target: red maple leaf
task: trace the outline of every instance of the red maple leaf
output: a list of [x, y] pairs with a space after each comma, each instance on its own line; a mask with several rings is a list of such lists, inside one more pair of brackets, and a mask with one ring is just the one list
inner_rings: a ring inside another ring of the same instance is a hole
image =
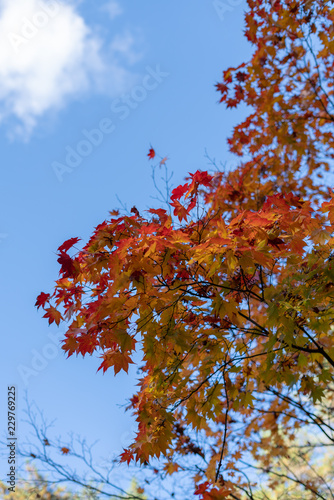
[[156, 155], [155, 150], [151, 147], [147, 156], [150, 158], [148, 159], [154, 159]]
[[44, 307], [46, 303], [49, 299], [50, 298], [50, 294], [42, 292], [41, 292], [39, 296], [37, 298], [35, 305], [38, 309], [41, 307], [45, 308]]
[[238, 101], [239, 100], [230, 98], [229, 100], [228, 98], [227, 104], [227, 108], [230, 108], [237, 107]]
[[236, 79], [240, 82], [246, 81], [245, 80], [247, 76], [247, 74], [243, 72], [239, 71], [236, 75]]
[[209, 175], [207, 171], [201, 171], [197, 170], [194, 174], [190, 174], [193, 183], [201, 184], [208, 187], [211, 185], [211, 182], [213, 178], [213, 176]]
[[96, 347], [100, 344], [97, 338], [97, 334], [93, 335], [89, 333], [88, 334], [84, 334], [80, 336], [76, 339], [78, 343], [77, 352], [80, 352], [84, 357], [87, 353], [91, 354], [95, 351]]
[[159, 208], [161, 209], [149, 209], [148, 212], [151, 213], [158, 215], [160, 218], [165, 216], [166, 214], [166, 210]]
[[138, 210], [134, 205], [131, 209], [131, 213], [133, 213], [138, 216], [140, 216], [140, 214]]
[[210, 485], [208, 481], [199, 485], [198, 486], [195, 492], [195, 495], [200, 495], [206, 493]]
[[61, 450], [62, 454], [65, 455], [69, 454], [70, 450], [70, 449], [66, 447], [62, 447]]
[[66, 252], [74, 245], [80, 241], [80, 239], [78, 238], [72, 238], [67, 240], [58, 248], [58, 252], [61, 253]]
[[183, 219], [186, 220], [189, 213], [187, 208], [184, 207], [180, 202], [176, 200], [175, 202], [171, 203], [171, 207], [172, 205], [174, 208], [174, 212], [173, 210], [174, 215], [178, 217], [180, 222], [182, 222]]
[[48, 319], [49, 323], [50, 324], [52, 324], [54, 321], [58, 326], [61, 320], [63, 319], [61, 314], [57, 309], [52, 306], [51, 306], [45, 310], [46, 312], [44, 316], [43, 317]]
[[217, 83], [219, 84], [216, 84], [217, 91], [221, 92], [222, 94], [227, 92], [228, 90], [228, 86], [222, 83]]
[[111, 349], [107, 352], [101, 356], [104, 360], [101, 364], [97, 371], [103, 369], [103, 373], [105, 373], [109, 367], [113, 366], [115, 375], [121, 370], [123, 370], [128, 373], [129, 364], [134, 364], [130, 357], [127, 353], [123, 353], [118, 350], [116, 351]]
[[277, 238], [270, 239], [268, 240], [268, 244], [272, 246], [277, 248], [278, 250], [280, 249], [279, 245], [284, 245], [285, 243], [281, 238], [275, 237]]
[[63, 344], [62, 349], [66, 352], [68, 353], [68, 357], [70, 357], [73, 353], [77, 351], [78, 347], [78, 341], [74, 335], [72, 334], [67, 333], [65, 334], [66, 340], [63, 341]]
[[128, 449], [127, 448], [120, 456], [120, 462], [127, 462], [128, 466], [130, 462], [134, 457], [134, 452]]
[[171, 200], [176, 201], [174, 200], [179, 200], [188, 190], [189, 186], [187, 182], [186, 184], [182, 185], [180, 185], [174, 189], [173, 189], [171, 197]]
[[70, 256], [66, 253], [65, 252], [61, 252], [57, 261], [61, 266], [60, 273], [62, 273], [64, 278], [65, 277], [72, 277], [75, 275], [76, 271], [74, 264], [74, 262]]

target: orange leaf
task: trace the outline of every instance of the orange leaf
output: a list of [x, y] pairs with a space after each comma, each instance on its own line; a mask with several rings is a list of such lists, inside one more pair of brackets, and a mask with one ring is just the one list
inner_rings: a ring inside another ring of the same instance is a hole
[[45, 309], [46, 312], [44, 316], [43, 317], [48, 319], [49, 324], [51, 324], [54, 322], [58, 325], [60, 324], [60, 320], [62, 320], [63, 319], [61, 314], [55, 307], [51, 306], [49, 308]]

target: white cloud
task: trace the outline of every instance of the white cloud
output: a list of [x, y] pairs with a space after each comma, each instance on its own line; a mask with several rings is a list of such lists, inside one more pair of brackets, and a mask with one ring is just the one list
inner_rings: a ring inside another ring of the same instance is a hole
[[142, 53], [133, 50], [133, 48], [137, 42], [138, 46], [138, 38], [136, 40], [132, 34], [128, 31], [124, 33], [116, 35], [111, 43], [110, 48], [113, 54], [120, 56], [127, 60], [129, 64], [133, 64], [142, 58]]
[[123, 12], [119, 4], [116, 0], [109, 0], [109, 2], [102, 6], [102, 10], [108, 13], [110, 18], [112, 19], [112, 20]]
[[[124, 66], [119, 58], [120, 50], [116, 37], [116, 46], [106, 53], [103, 46], [103, 41], [93, 34], [83, 18], [76, 11], [74, 5], [66, 4], [56, 0], [0, 0], [0, 86], [0, 120], [14, 117], [16, 124], [14, 132], [28, 139], [40, 119], [47, 113], [57, 110], [66, 104], [70, 98], [75, 98], [89, 91], [94, 91], [116, 95], [134, 83], [134, 77]], [[128, 43], [127, 47], [124, 46], [123, 56], [127, 56], [128, 62], [132, 44]]]

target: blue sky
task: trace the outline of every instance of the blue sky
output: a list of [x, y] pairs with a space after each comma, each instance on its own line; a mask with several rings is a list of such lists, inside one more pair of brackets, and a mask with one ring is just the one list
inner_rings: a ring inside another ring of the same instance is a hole
[[[1, 302], [2, 306], [1, 393], [1, 424], [5, 429], [7, 385], [17, 385], [19, 393], [18, 409], [19, 439], [25, 440], [26, 427], [23, 422], [24, 392], [43, 410], [46, 418], [56, 420], [55, 433], [64, 435], [72, 431], [86, 437], [88, 441], [101, 440], [95, 454], [103, 456], [121, 451], [132, 423], [130, 415], [124, 415], [123, 405], [135, 386], [135, 370], [130, 376], [95, 373], [100, 363], [96, 358], [65, 358], [55, 339], [64, 333], [64, 328], [50, 327], [33, 306], [40, 291], [50, 292], [59, 272], [55, 250], [66, 239], [77, 236], [86, 241], [95, 226], [106, 218], [109, 210], [119, 206], [116, 195], [129, 207], [135, 205], [142, 210], [153, 204], [150, 196], [155, 195], [147, 153], [151, 144], [160, 155], [169, 157], [168, 167], [174, 174], [174, 185], [180, 184], [188, 172], [208, 168], [205, 150], [213, 157], [232, 166], [236, 162], [227, 152], [226, 139], [234, 126], [242, 118], [242, 110], [227, 111], [219, 102], [214, 86], [227, 66], [235, 66], [250, 56], [251, 48], [243, 36], [243, 12], [246, 4], [242, 0], [165, 2], [110, 1], [0, 0], [0, 39], [3, 52], [0, 56], [0, 145], [2, 154], [0, 240], [2, 272]], [[6, 464], [2, 462], [1, 477], [5, 476]]]

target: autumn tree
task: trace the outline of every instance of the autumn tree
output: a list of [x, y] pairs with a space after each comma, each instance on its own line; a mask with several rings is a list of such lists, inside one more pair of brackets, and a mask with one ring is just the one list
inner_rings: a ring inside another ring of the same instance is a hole
[[[130, 215], [121, 215], [116, 211], [96, 228], [90, 240], [78, 251], [76, 237], [59, 246], [60, 275], [53, 294], [41, 293], [36, 305], [43, 308], [49, 323], [70, 321], [62, 346], [67, 355], [96, 353], [102, 357], [100, 370], [128, 371], [136, 347], [142, 354], [141, 373], [138, 392], [132, 396], [129, 407], [137, 417], [138, 431], [133, 443], [121, 456], [121, 461], [146, 463], [159, 458], [162, 469], [171, 474], [188, 469], [193, 476], [195, 493], [202, 499], [255, 497], [243, 463], [259, 463], [268, 471], [283, 459], [301, 426], [330, 449], [334, 444], [333, 422], [322, 418], [322, 402], [328, 400], [334, 372], [334, 194], [325, 177], [331, 172], [334, 154], [333, 124], [334, 120], [334, 10], [332, 1], [249, 0], [245, 17], [245, 35], [254, 48], [251, 60], [224, 71], [222, 82], [217, 84], [221, 102], [229, 109], [245, 103], [250, 114], [234, 130], [228, 142], [230, 150], [241, 160], [236, 170], [209, 175], [205, 170], [192, 173], [184, 184], [173, 190], [169, 201], [174, 215], [161, 208], [140, 213], [134, 206]], [[316, 498], [324, 498], [307, 481], [303, 487]], [[157, 161], [152, 147], [149, 153], [150, 162]]]

